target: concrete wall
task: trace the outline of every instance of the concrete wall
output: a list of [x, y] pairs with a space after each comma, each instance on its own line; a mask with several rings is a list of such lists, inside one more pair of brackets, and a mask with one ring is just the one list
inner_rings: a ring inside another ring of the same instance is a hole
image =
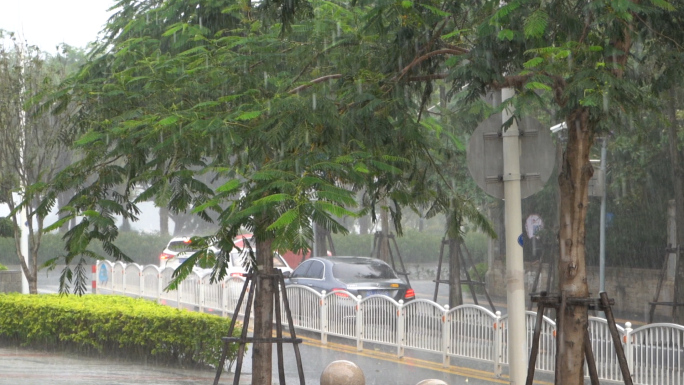
[[[606, 269], [606, 291], [610, 298], [616, 300], [613, 308], [616, 313], [626, 313], [645, 321], [649, 310], [649, 302], [653, 300], [659, 277], [660, 270], [647, 269], [610, 268]], [[488, 292], [491, 296], [503, 301], [506, 297], [506, 290], [505, 267], [501, 261], [496, 261], [488, 273], [486, 279]], [[409, 277], [413, 280], [435, 280], [437, 264], [409, 264], [405, 266], [411, 273]], [[540, 266], [535, 263], [525, 263], [525, 272], [526, 301], [529, 305], [529, 294], [533, 289], [535, 277]], [[599, 268], [591, 266], [587, 268], [589, 290], [592, 297], [599, 297]], [[659, 300], [661, 302], [669, 302], [673, 300], [674, 287], [673, 282], [665, 280], [663, 284]], [[548, 275], [548, 266], [544, 263], [537, 292], [546, 290]], [[657, 306], [656, 315], [662, 317], [671, 317], [672, 308], [667, 306]], [[441, 279], [448, 279], [448, 267], [443, 264], [441, 272]], [[549, 293], [558, 293], [557, 287], [551, 287]]]
[[[614, 311], [630, 313], [640, 316], [646, 317], [650, 308], [648, 302], [653, 301], [661, 270], [648, 269], [612, 268], [607, 266], [605, 281], [606, 291], [610, 298], [615, 299]], [[505, 297], [506, 293], [505, 266], [501, 263], [496, 263], [488, 274], [487, 285], [490, 295], [501, 297]], [[587, 269], [587, 279], [591, 297], [599, 297], [599, 268], [590, 266]], [[525, 280], [526, 294], [529, 301], [529, 294], [533, 288], [535, 277], [539, 268], [538, 264], [525, 263]], [[662, 287], [659, 302], [665, 302], [672, 301], [674, 290], [673, 282], [665, 280]], [[548, 275], [548, 266], [544, 264], [537, 292], [546, 290]], [[657, 306], [655, 315], [664, 316], [671, 316], [672, 308], [667, 306]], [[558, 293], [557, 287], [550, 287], [550, 293]]]
[[6, 293], [13, 292], [22, 292], [22, 284], [21, 280], [22, 276], [20, 271], [16, 270], [5, 270], [0, 272], [0, 292]]

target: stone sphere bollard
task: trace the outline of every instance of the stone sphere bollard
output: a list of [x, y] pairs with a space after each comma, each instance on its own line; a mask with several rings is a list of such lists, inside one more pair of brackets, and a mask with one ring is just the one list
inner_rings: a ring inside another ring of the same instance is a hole
[[353, 362], [345, 360], [338, 360], [331, 363], [325, 368], [321, 375], [320, 381], [320, 385], [365, 385], [365, 377], [362, 370]]
[[441, 380], [437, 379], [427, 379], [419, 382], [417, 385], [448, 385], [447, 383]]

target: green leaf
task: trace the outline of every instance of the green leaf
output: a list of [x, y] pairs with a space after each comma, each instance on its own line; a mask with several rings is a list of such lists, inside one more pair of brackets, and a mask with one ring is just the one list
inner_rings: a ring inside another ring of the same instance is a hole
[[254, 205], [257, 206], [267, 204], [284, 202], [285, 201], [292, 200], [292, 196], [288, 194], [280, 193], [278, 194], [273, 194], [260, 199], [254, 201]]
[[525, 84], [525, 88], [527, 89], [534, 90], [541, 90], [550, 91], [551, 89], [552, 88], [547, 85], [539, 82], [529, 82]]
[[543, 36], [546, 31], [547, 26], [549, 17], [547, 13], [540, 9], [536, 9], [525, 21], [524, 26], [524, 34], [526, 38], [538, 38]]
[[[419, 5], [429, 10], [434, 14], [441, 17], [447, 17], [451, 15], [451, 13], [443, 11], [440, 9], [436, 7], [429, 5], [425, 4], [421, 4]], [[455, 34], [459, 34], [460, 30], [456, 30], [458, 31], [455, 31]], [[442, 37], [444, 38], [448, 38], [450, 36], [446, 35]]]
[[171, 125], [175, 123], [179, 120], [179, 117], [175, 115], [171, 115], [159, 121], [159, 124], [162, 126], [167, 126]]
[[263, 111], [251, 111], [243, 113], [236, 118], [236, 120], [250, 120], [260, 116], [261, 115]]
[[504, 29], [500, 31], [497, 37], [500, 40], [507, 40], [512, 41], [514, 37], [514, 33], [512, 30], [506, 29]]
[[275, 222], [268, 226], [267, 230], [273, 230], [280, 229], [289, 225], [298, 217], [299, 213], [296, 209], [290, 209], [281, 215]]
[[528, 61], [523, 64], [524, 68], [532, 68], [536, 67], [544, 61], [544, 59], [540, 57], [536, 57]]
[[229, 193], [234, 191], [240, 187], [241, 183], [238, 179], [234, 179], [227, 182], [221, 186], [216, 189], [217, 192], [225, 192]]
[[403, 0], [401, 3], [402, 7], [407, 9], [413, 7], [413, 2], [408, 0]]
[[76, 141], [75, 144], [80, 146], [89, 144], [99, 140], [104, 136], [101, 133], [93, 131], [89, 131]]
[[676, 9], [677, 8], [668, 2], [663, 0], [651, 0], [651, 3], [655, 6], [659, 8], [663, 9], [667, 11], [675, 11]]

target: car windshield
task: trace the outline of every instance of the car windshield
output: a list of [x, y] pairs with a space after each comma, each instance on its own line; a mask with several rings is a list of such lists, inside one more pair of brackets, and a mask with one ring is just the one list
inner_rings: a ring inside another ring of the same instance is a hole
[[390, 266], [380, 261], [365, 261], [360, 263], [346, 262], [336, 262], [333, 266], [333, 273], [334, 277], [342, 281], [365, 279], [377, 280], [384, 279], [396, 279], [397, 277], [395, 273]]
[[186, 243], [183, 241], [174, 241], [169, 243], [168, 248], [171, 251], [180, 253], [181, 252], [190, 252], [194, 253], [196, 250], [191, 247], [190, 244]]

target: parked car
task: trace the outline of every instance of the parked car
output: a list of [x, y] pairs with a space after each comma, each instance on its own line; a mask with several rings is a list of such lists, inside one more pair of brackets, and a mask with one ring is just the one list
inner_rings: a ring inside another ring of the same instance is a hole
[[302, 285], [310, 287], [318, 292], [327, 291], [325, 292], [347, 291], [356, 296], [367, 297], [373, 295], [384, 295], [394, 299], [408, 301], [415, 298], [415, 292], [408, 284], [398, 277], [394, 270], [386, 263], [378, 259], [366, 257], [329, 257], [325, 258], [315, 257], [302, 262], [292, 273], [286, 281], [287, 285]]
[[175, 269], [183, 262], [198, 250], [192, 247], [192, 246], [190, 237], [173, 237], [168, 243], [160, 255], [159, 260], [159, 264], [160, 268], [171, 267]]
[[[159, 264], [161, 268], [170, 267], [175, 269], [191, 256], [197, 251], [192, 245], [190, 237], [174, 237], [169, 242], [160, 255], [160, 260]], [[234, 249], [230, 252], [229, 257], [230, 261], [227, 268], [227, 272], [228, 276], [243, 276], [248, 271], [245, 267], [248, 254], [244, 244], [246, 237], [242, 236], [233, 241], [239, 249]], [[273, 258], [274, 267], [278, 268], [287, 276], [293, 271], [284, 259], [276, 251]], [[219, 252], [218, 248], [211, 246], [209, 249], [215, 253]], [[195, 267], [195, 270], [204, 271], [210, 270]]]

